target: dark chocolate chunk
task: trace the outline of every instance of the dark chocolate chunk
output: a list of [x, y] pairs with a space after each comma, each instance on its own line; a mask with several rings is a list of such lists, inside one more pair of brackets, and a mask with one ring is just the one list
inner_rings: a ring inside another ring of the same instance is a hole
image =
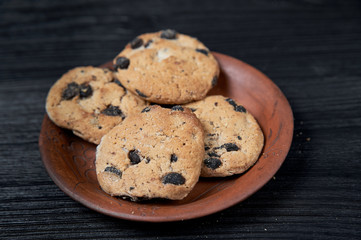
[[184, 108], [183, 107], [179, 105], [176, 105], [172, 107], [171, 110], [176, 111], [184, 111]]
[[233, 99], [229, 98], [225, 100], [227, 101], [227, 102], [234, 107], [234, 110], [238, 112], [247, 112], [245, 108], [243, 106], [239, 105], [237, 105], [237, 104]]
[[101, 113], [109, 116], [121, 116], [123, 120], [125, 117], [125, 116], [121, 110], [120, 110], [118, 106], [109, 105], [106, 109], [102, 110]]
[[130, 152], [129, 150], [128, 156], [130, 160], [132, 166], [133, 165], [137, 164], [142, 161], [141, 160], [141, 159], [139, 155], [139, 151], [137, 150], [131, 150]]
[[152, 109], [149, 107], [145, 107], [141, 112], [141, 113], [148, 112]]
[[143, 40], [139, 38], [134, 38], [136, 39], [133, 39], [130, 43], [131, 48], [134, 49], [141, 47], [143, 44]]
[[171, 154], [171, 156], [170, 161], [173, 162], [177, 162], [178, 158], [176, 155], [177, 154], [172, 153], [174, 154]]
[[104, 171], [106, 172], [110, 172], [115, 174], [119, 176], [120, 177], [122, 176], [122, 172], [118, 169], [114, 167], [106, 167]]
[[149, 96], [147, 96], [141, 92], [137, 89], [135, 89], [136, 93], [141, 97], [146, 98]]
[[196, 49], [196, 51], [205, 55], [208, 56], [208, 50], [204, 49]]
[[116, 63], [114, 64], [114, 68], [115, 70], [120, 69], [127, 69], [130, 63], [130, 60], [128, 58], [124, 57], [119, 57], [116, 59]]
[[205, 151], [207, 151], [211, 148], [208, 146], [206, 146], [204, 147]]
[[221, 156], [214, 152], [209, 152], [207, 153], [209, 157], [219, 157]]
[[145, 43], [144, 47], [146, 48], [150, 47], [149, 46], [153, 41], [154, 40], [149, 40]]
[[226, 143], [222, 145], [221, 148], [224, 148], [228, 151], [226, 152], [234, 151], [238, 151], [239, 149], [239, 148], [236, 144], [232, 143]]
[[77, 83], [73, 82], [72, 82], [68, 84], [66, 89], [63, 90], [62, 95], [62, 99], [66, 100], [70, 100], [79, 94], [79, 85]]
[[177, 35], [177, 32], [176, 31], [171, 29], [166, 29], [168, 30], [163, 30], [160, 36], [161, 38], [168, 39], [176, 39]]
[[185, 179], [181, 174], [174, 172], [170, 172], [172, 173], [169, 173], [163, 177], [162, 182], [164, 184], [170, 184], [177, 185], [181, 185], [185, 183]]
[[212, 88], [213, 87], [216, 85], [218, 81], [218, 77], [216, 76], [214, 76], [211, 83], [212, 84]]
[[245, 108], [243, 106], [239, 105], [235, 108], [235, 111], [239, 112], [243, 112], [246, 113], [247, 112]]
[[227, 98], [226, 101], [235, 108], [237, 107], [237, 106], [236, 102], [232, 99], [231, 98]]
[[113, 82], [117, 84], [117, 85], [121, 87], [125, 90], [127, 89], [121, 84], [121, 82], [117, 79], [116, 78]]
[[79, 90], [79, 94], [81, 99], [86, 98], [92, 95], [93, 91], [91, 86], [87, 83], [82, 83], [80, 86]]
[[220, 167], [222, 163], [220, 160], [221, 159], [215, 158], [209, 158], [204, 160], [204, 165], [205, 163], [206, 167], [213, 169], [212, 170], [216, 169]]

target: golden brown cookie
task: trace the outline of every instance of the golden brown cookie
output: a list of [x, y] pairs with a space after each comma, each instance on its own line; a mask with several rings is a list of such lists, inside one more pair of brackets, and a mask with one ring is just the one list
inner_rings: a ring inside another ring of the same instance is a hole
[[143, 98], [151, 102], [162, 104], [182, 104], [197, 100], [203, 99], [207, 93], [217, 82], [219, 74], [219, 67], [216, 60], [207, 47], [195, 38], [182, 34], [178, 33], [173, 30], [160, 31], [160, 32], [144, 34], [139, 36], [129, 43], [125, 48], [114, 60], [115, 76], [126, 88]]
[[163, 198], [178, 200], [184, 198], [193, 188], [198, 180], [204, 153], [204, 134], [201, 124], [194, 114], [188, 109], [178, 106], [168, 109], [153, 105], [144, 109], [140, 114], [130, 116], [104, 136], [97, 148], [96, 157], [96, 170], [98, 181], [103, 190], [113, 196], [127, 196], [134, 200], [142, 199]]
[[130, 115], [141, 111], [148, 103], [130, 92], [120, 85], [119, 81], [113, 79], [113, 74], [109, 69], [105, 69], [88, 66], [89, 67], [77, 67], [64, 74], [51, 88], [48, 94], [46, 104], [46, 110], [50, 119], [58, 126], [72, 130], [74, 134], [92, 143], [99, 144], [102, 136]]
[[232, 99], [221, 96], [210, 96], [202, 100], [184, 106], [191, 108], [200, 120], [203, 126], [205, 133], [205, 154], [202, 166], [201, 177], [219, 177], [228, 176], [244, 172], [256, 162], [263, 147], [264, 141], [263, 133], [254, 117], [242, 106], [237, 103]]

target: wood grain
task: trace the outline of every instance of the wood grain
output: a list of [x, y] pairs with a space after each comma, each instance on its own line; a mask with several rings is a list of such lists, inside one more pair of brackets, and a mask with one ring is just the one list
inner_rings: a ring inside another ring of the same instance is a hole
[[[186, 1], [181, 3], [174, 1], [86, 1], [82, 0], [50, 1], [5, 0], [0, 3], [0, 186], [0, 239], [252, 239], [359, 239], [361, 234], [361, 173], [361, 109], [361, 6], [359, 1], [326, 1], [322, 0], [286, 1], [268, 1], [264, 0], [244, 1]], [[51, 181], [41, 162], [37, 142], [44, 113], [45, 98], [49, 88], [59, 76], [72, 67], [83, 65], [98, 65], [114, 57], [130, 39], [139, 33], [157, 30], [170, 27], [184, 33], [196, 36], [212, 50], [229, 55], [249, 63], [268, 75], [280, 88], [289, 100], [294, 112], [295, 126], [293, 143], [290, 153], [281, 169], [269, 183], [249, 199], [229, 209], [204, 218], [177, 223], [159, 224], [146, 224], [124, 221], [102, 215], [84, 207], [67, 196]]]

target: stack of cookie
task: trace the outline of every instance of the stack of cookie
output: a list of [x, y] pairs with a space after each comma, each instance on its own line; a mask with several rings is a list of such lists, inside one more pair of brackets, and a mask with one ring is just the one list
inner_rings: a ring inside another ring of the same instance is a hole
[[114, 58], [114, 71], [93, 67], [78, 67], [63, 75], [51, 88], [47, 98], [46, 109], [50, 119], [58, 126], [72, 130], [74, 134], [90, 142], [98, 144], [96, 155], [96, 170], [99, 184], [106, 193], [115, 196], [126, 196], [133, 200], [156, 198], [179, 200], [187, 196], [200, 177], [223, 177], [243, 173], [256, 162], [263, 147], [263, 133], [253, 116], [242, 106], [232, 99], [221, 96], [206, 96], [209, 90], [216, 85], [220, 70], [216, 60], [207, 47], [196, 39], [172, 30], [166, 30], [158, 32], [140, 35], [125, 46], [124, 50]]

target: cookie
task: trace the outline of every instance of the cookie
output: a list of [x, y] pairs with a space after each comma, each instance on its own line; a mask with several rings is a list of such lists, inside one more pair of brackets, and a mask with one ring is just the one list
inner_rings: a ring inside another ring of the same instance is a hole
[[178, 33], [173, 30], [166, 30], [158, 32], [140, 35], [127, 44], [125, 48], [113, 61], [114, 65], [116, 78], [128, 89], [142, 98], [154, 103], [163, 104], [184, 104], [193, 101], [203, 99], [211, 88], [216, 85], [219, 74], [219, 67], [217, 61], [206, 46], [196, 39], [186, 35]]
[[205, 153], [202, 166], [201, 177], [222, 177], [242, 173], [250, 167], [257, 161], [264, 144], [264, 137], [262, 131], [254, 117], [242, 106], [232, 99], [221, 96], [209, 96], [203, 100], [185, 105], [191, 109], [195, 113], [202, 123], [205, 133]]
[[105, 69], [88, 66], [89, 67], [77, 67], [64, 74], [51, 88], [48, 94], [46, 102], [46, 110], [50, 119], [58, 126], [72, 130], [74, 134], [92, 143], [99, 144], [101, 137], [116, 125], [120, 123], [130, 115], [140, 111], [149, 104], [148, 103], [125, 89], [119, 82], [113, 78], [113, 74], [109, 69]]
[[175, 200], [183, 199], [192, 190], [199, 178], [204, 152], [204, 133], [200, 122], [190, 110], [179, 106], [172, 109], [168, 109], [155, 105], [144, 108], [140, 114], [130, 116], [104, 136], [96, 151], [96, 171], [99, 184], [105, 192], [113, 196], [126, 196], [133, 200], [157, 198], [163, 198]]

